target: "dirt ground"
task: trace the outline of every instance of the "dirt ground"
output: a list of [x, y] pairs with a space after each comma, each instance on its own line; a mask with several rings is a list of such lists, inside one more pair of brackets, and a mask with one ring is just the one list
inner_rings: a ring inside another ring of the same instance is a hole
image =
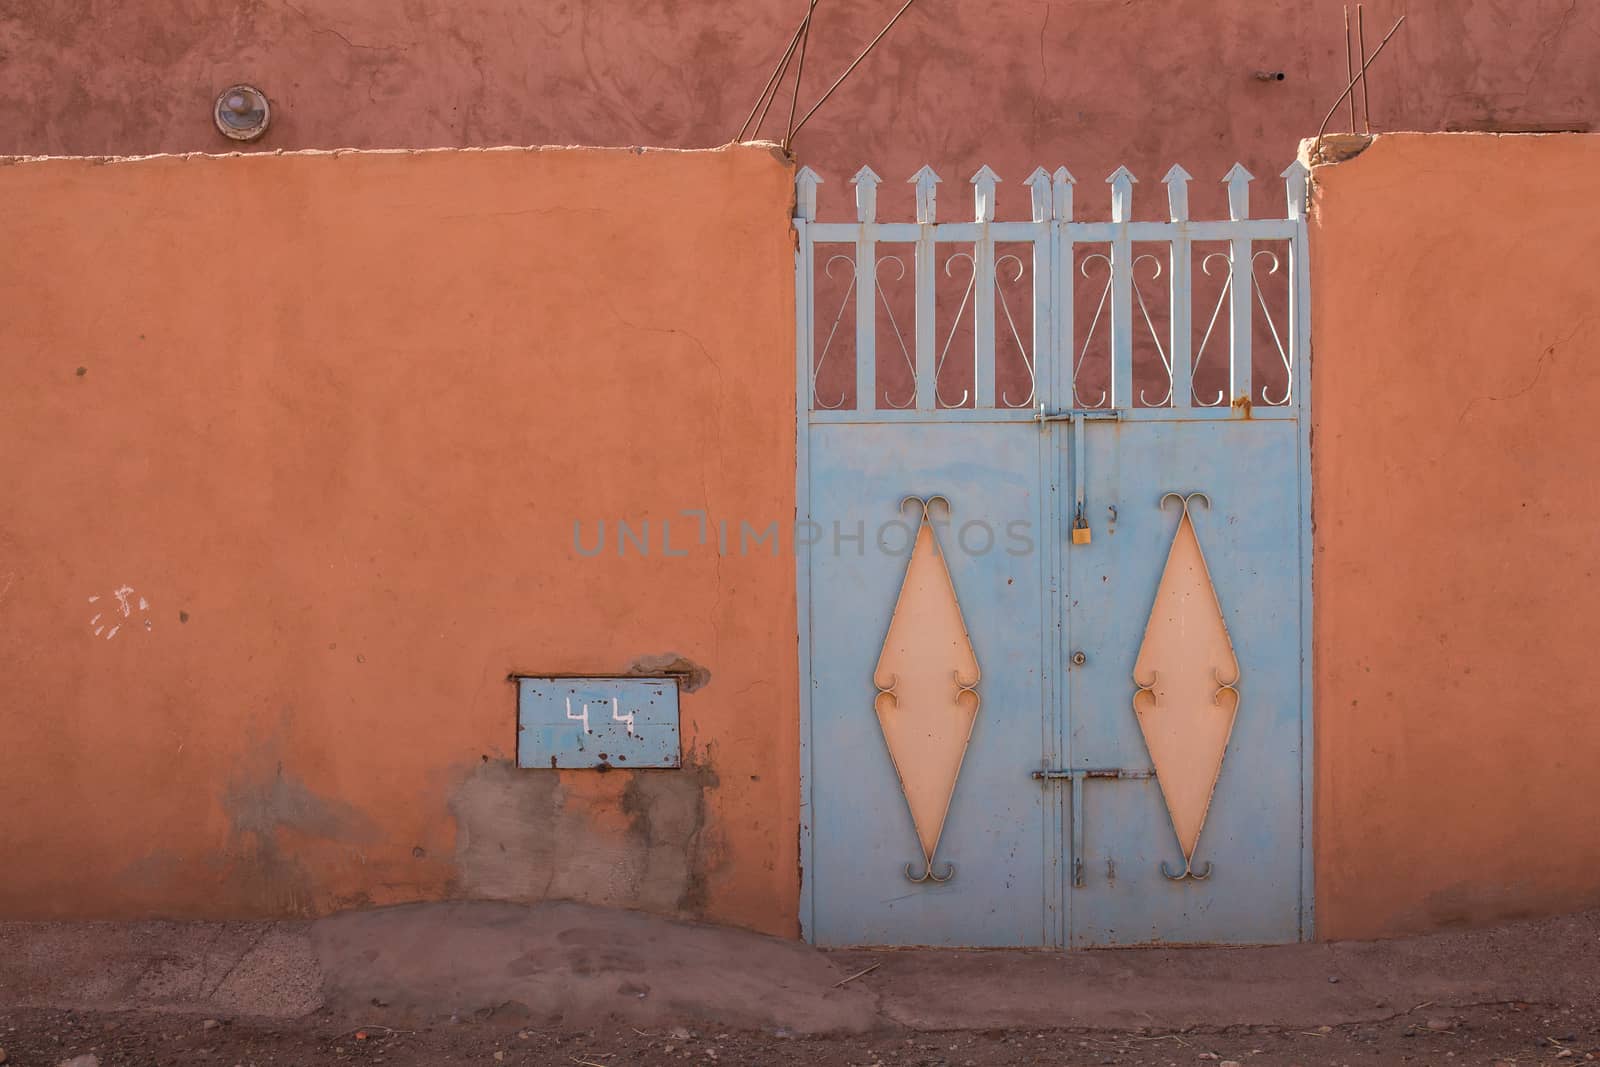
[[7, 1067], [55, 1066], [76, 1056], [94, 1055], [102, 1067], [206, 1063], [250, 1067], [307, 1064], [377, 1064], [406, 1067], [445, 1063], [610, 1066], [625, 1064], [785, 1064], [974, 1067], [1005, 1064], [1241, 1065], [1476, 1064], [1578, 1063], [1600, 1059], [1600, 1011], [1597, 1006], [1509, 1003], [1443, 1010], [1426, 1004], [1386, 1021], [1316, 1028], [1246, 1027], [1183, 1030], [909, 1031], [898, 1029], [867, 1035], [798, 1037], [775, 1031], [690, 1028], [641, 1029], [625, 1026], [578, 1029], [521, 1026], [505, 1018], [447, 1020], [403, 1030], [361, 1023], [349, 1028], [325, 1011], [303, 1020], [210, 1020], [145, 1012], [106, 1013], [29, 1010], [0, 1013]]
[[30, 1067], [201, 1064], [242, 1067], [336, 1064], [536, 1064], [614, 1067], [620, 1064], [974, 1066], [1003, 1064], [1284, 1065], [1585, 1063], [1600, 1060], [1600, 912], [1397, 941], [1242, 948], [1157, 948], [1073, 953], [929, 950], [829, 951], [736, 930], [572, 904], [460, 902], [352, 912], [317, 921], [246, 923], [0, 923], [0, 1065]]

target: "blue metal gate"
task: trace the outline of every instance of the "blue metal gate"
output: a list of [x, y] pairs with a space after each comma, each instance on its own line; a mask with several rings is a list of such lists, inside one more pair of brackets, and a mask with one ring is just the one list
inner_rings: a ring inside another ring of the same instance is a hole
[[801, 612], [803, 928], [815, 943], [1004, 946], [1289, 942], [1310, 936], [1310, 646], [1306, 170], [1297, 162], [1283, 173], [1288, 209], [1281, 218], [1249, 218], [1249, 174], [1238, 165], [1225, 177], [1227, 220], [1189, 219], [1189, 176], [1176, 166], [1166, 175], [1167, 220], [1134, 220], [1132, 174], [1113, 173], [1109, 222], [1074, 219], [1072, 175], [1034, 171], [1027, 220], [996, 219], [997, 176], [985, 166], [973, 177], [974, 221], [938, 223], [932, 169], [914, 175], [916, 222], [877, 221], [878, 177], [865, 167], [855, 177], [856, 222], [817, 221], [817, 175], [807, 167], [797, 176], [798, 564]]

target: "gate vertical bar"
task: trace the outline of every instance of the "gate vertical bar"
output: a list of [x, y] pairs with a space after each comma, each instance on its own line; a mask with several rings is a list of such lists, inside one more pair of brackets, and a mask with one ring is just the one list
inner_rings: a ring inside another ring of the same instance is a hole
[[[1029, 401], [1039, 413], [1053, 408], [1055, 395], [1051, 377], [1055, 363], [1055, 332], [1052, 301], [1056, 283], [1057, 229], [1054, 220], [1054, 191], [1049, 173], [1038, 166], [1025, 181], [1031, 197], [1031, 217], [1036, 226], [1032, 249], [1033, 287], [1032, 390]], [[1043, 549], [1037, 556], [1041, 627], [1040, 640], [1042, 705], [1041, 712], [1041, 759], [1047, 769], [1057, 763], [1056, 689], [1057, 685], [1057, 628], [1054, 624], [1054, 568], [1049, 561], [1049, 552]], [[1055, 814], [1057, 788], [1046, 782], [1043, 853], [1052, 859], [1045, 872], [1042, 944], [1057, 945], [1063, 903], [1053, 840], [1058, 840], [1059, 824]], [[1041, 422], [1037, 433], [1038, 461], [1047, 483], [1037, 495], [1037, 521], [1039, 530], [1048, 530], [1055, 503], [1051, 473], [1055, 439], [1048, 422]], [[1046, 535], [1045, 545], [1054, 544]]]
[[876, 409], [876, 383], [875, 329], [877, 292], [876, 273], [876, 189], [881, 180], [869, 167], [863, 166], [851, 180], [855, 187], [859, 228], [855, 249], [856, 349], [856, 411], [872, 411]]
[[1179, 166], [1174, 165], [1163, 180], [1168, 186], [1170, 219], [1174, 224], [1170, 247], [1169, 274], [1169, 355], [1171, 362], [1171, 406], [1175, 408], [1192, 407], [1191, 315], [1192, 311], [1191, 247], [1188, 226], [1189, 213], [1187, 186], [1192, 177]]
[[1074, 374], [1074, 307], [1073, 294], [1074, 254], [1070, 225], [1073, 213], [1073, 186], [1076, 178], [1062, 165], [1052, 175], [1054, 256], [1053, 279], [1054, 338], [1049, 353], [1052, 369], [1052, 385], [1061, 406], [1077, 407]]
[[970, 179], [974, 187], [975, 220], [980, 226], [974, 249], [974, 408], [989, 409], [995, 407], [995, 286], [994, 243], [989, 224], [994, 220], [995, 204], [995, 188], [1000, 179], [986, 164]]
[[1030, 191], [1032, 220], [1035, 224], [1035, 233], [1032, 243], [1032, 284], [1033, 316], [1031, 344], [1032, 390], [1028, 402], [1031, 407], [1054, 399], [1050, 385], [1042, 376], [1053, 361], [1047, 355], [1053, 347], [1053, 320], [1052, 297], [1054, 270], [1054, 254], [1053, 195], [1049, 174], [1040, 166], [1024, 182]]
[[1300, 940], [1309, 942], [1315, 936], [1314, 759], [1313, 573], [1311, 455], [1311, 357], [1309, 257], [1307, 221], [1308, 169], [1297, 159], [1282, 174], [1286, 184], [1287, 214], [1296, 224], [1290, 247], [1290, 284], [1289, 351], [1292, 359], [1291, 394], [1286, 401], [1297, 410], [1299, 444], [1300, 498], [1300, 520], [1301, 732], [1301, 837]]
[[[1067, 702], [1070, 690], [1063, 667], [1070, 637], [1067, 628], [1071, 623], [1065, 608], [1066, 574], [1061, 552], [1061, 487], [1064, 483], [1063, 451], [1057, 444], [1058, 432], [1047, 429], [1041, 436], [1047, 452], [1043, 468], [1050, 476], [1050, 493], [1044, 495], [1048, 513], [1041, 527], [1040, 563], [1049, 579], [1043, 583], [1049, 599], [1042, 616], [1050, 632], [1048, 667], [1053, 681], [1047, 718], [1051, 729], [1050, 754], [1060, 767], [1072, 764]], [[1075, 407], [1073, 319], [1073, 250], [1070, 227], [1073, 211], [1073, 177], [1063, 165], [1052, 174], [1052, 273], [1053, 339], [1047, 355], [1053, 399], [1058, 407]], [[1051, 841], [1047, 842], [1053, 860], [1048, 891], [1059, 903], [1052, 944], [1065, 947], [1071, 927], [1072, 896], [1066, 891], [1059, 844], [1065, 834], [1065, 790], [1056, 782], [1049, 797]]]
[[1110, 328], [1112, 353], [1111, 372], [1110, 406], [1115, 409], [1132, 408], [1132, 256], [1131, 239], [1127, 225], [1131, 220], [1132, 186], [1137, 180], [1126, 167], [1119, 167], [1107, 180], [1112, 188], [1112, 222], [1117, 225], [1112, 241], [1111, 258], [1112, 279]]
[[1280, 175], [1285, 181], [1288, 218], [1296, 224], [1289, 248], [1288, 337], [1287, 343], [1291, 361], [1290, 392], [1285, 401], [1291, 408], [1299, 404], [1301, 384], [1298, 380], [1304, 353], [1309, 350], [1308, 315], [1309, 305], [1306, 210], [1309, 170], [1297, 160]]
[[[813, 169], [804, 166], [796, 176], [796, 272], [795, 295], [796, 317], [796, 530], [810, 521], [809, 468], [809, 415], [813, 404], [814, 346], [814, 245], [809, 225], [816, 219], [816, 187], [822, 181]], [[796, 546], [798, 660], [801, 682], [799, 700], [800, 729], [799, 746], [800, 808], [798, 852], [801, 869], [799, 916], [802, 939], [809, 942], [815, 937], [814, 887], [812, 878], [813, 828], [810, 801], [813, 745], [810, 708], [811, 636], [811, 582], [809, 549]]]
[[937, 390], [935, 352], [935, 296], [936, 286], [935, 263], [936, 186], [941, 180], [930, 166], [924, 165], [910, 181], [916, 185], [916, 211], [919, 227], [915, 258], [915, 349], [916, 405], [918, 410], [934, 410], [937, 406]]
[[[1252, 267], [1252, 241], [1241, 232], [1234, 235], [1230, 242], [1230, 399], [1235, 405], [1252, 403], [1253, 395], [1251, 339], [1253, 282]], [[1230, 220], [1243, 221], [1249, 218], [1249, 183], [1254, 177], [1240, 164], [1236, 163], [1222, 180], [1227, 186]]]

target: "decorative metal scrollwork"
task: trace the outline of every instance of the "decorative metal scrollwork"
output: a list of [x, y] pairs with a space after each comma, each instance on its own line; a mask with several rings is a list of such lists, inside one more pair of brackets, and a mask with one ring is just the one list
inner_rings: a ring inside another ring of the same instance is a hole
[[915, 385], [916, 371], [913, 358], [880, 280], [883, 276], [882, 267], [887, 263], [891, 263], [899, 269], [894, 281], [903, 281], [906, 274], [905, 263], [897, 256], [884, 256], [877, 261], [878, 270], [874, 271], [875, 283], [878, 299], [887, 316], [905, 363], [910, 373], [911, 392], [904, 403], [895, 403], [886, 390], [882, 398], [890, 408], [903, 409], [911, 407], [915, 401]]
[[1173, 364], [1151, 319], [1142, 290], [1138, 283], [1138, 268], [1141, 262], [1149, 260], [1155, 269], [1150, 281], [1158, 281], [1162, 274], [1161, 260], [1155, 255], [1147, 253], [1133, 259], [1131, 266], [1131, 286], [1144, 322], [1167, 376], [1167, 390], [1160, 400], [1150, 403], [1142, 388], [1140, 392], [1140, 403], [1149, 406], [1160, 407], [1169, 404], [1173, 396]]
[[[1007, 393], [1002, 395], [1002, 404], [1008, 407], [1023, 408], [1031, 406], [1037, 391], [1035, 354], [1030, 353], [1023, 339], [1001, 282], [1002, 275], [1008, 266], [1013, 270], [1011, 280], [1014, 284], [1022, 279], [1026, 269], [1021, 258], [1013, 254], [1003, 254], [994, 259], [994, 287], [1000, 309], [1029, 377], [1030, 391], [1021, 401], [1013, 402]], [[970, 396], [970, 391], [964, 390], [962, 396], [954, 402], [947, 400], [938, 389], [939, 378], [960, 324], [972, 299], [976, 283], [977, 267], [974, 253], [955, 252], [946, 259], [943, 268], [945, 275], [952, 278], [951, 266], [958, 261], [966, 263], [970, 274], [961, 300], [939, 352], [935, 367], [935, 393], [938, 406], [946, 408], [963, 408]]]
[[[1227, 300], [1232, 284], [1232, 267], [1230, 254], [1225, 252], [1214, 252], [1205, 256], [1202, 261], [1202, 271], [1208, 276], [1212, 275], [1212, 261], [1219, 260], [1229, 265], [1227, 276], [1211, 315], [1199, 346], [1195, 353], [1192, 366], [1193, 373], [1197, 374], [1221, 311]], [[1203, 407], [1218, 407], [1226, 400], [1226, 390], [1219, 390], [1215, 399], [1211, 401], [1202, 400], [1197, 392], [1191, 387], [1192, 398], [1197, 405]]]
[[1190, 861], [1186, 859], [1184, 869], [1179, 873], [1173, 874], [1165, 860], [1161, 861], [1159, 868], [1163, 876], [1172, 881], [1181, 881], [1185, 880], [1202, 881], [1209, 879], [1215, 867], [1211, 861], [1206, 861], [1202, 869], [1198, 871], [1194, 870]]
[[1037, 391], [1035, 360], [1029, 353], [1023, 341], [1000, 280], [1002, 270], [1008, 262], [1016, 269], [1010, 281], [1020, 282], [1025, 271], [1022, 260], [1014, 254], [1004, 254], [995, 259], [995, 290], [1009, 330], [1029, 377], [1030, 392], [1019, 402], [1010, 401], [1009, 392], [1002, 393], [1002, 402], [1005, 406], [1022, 408], [1031, 406]]
[[823, 347], [811, 371], [810, 382], [814, 403], [820, 408], [830, 410], [841, 408], [846, 398], [846, 393], [842, 390], [837, 401], [830, 403], [824, 400], [816, 393], [816, 385], [827, 355], [855, 288], [857, 282], [854, 258], [842, 254], [830, 257], [824, 267], [824, 275], [832, 279], [835, 264], [844, 263], [850, 271], [850, 283], [841, 299]]
[[1255, 252], [1251, 261], [1251, 280], [1256, 299], [1268, 326], [1286, 375], [1283, 395], [1274, 401], [1268, 393], [1268, 386], [1262, 386], [1262, 402], [1268, 405], [1285, 405], [1289, 403], [1293, 386], [1293, 374], [1291, 358], [1279, 333], [1259, 282], [1255, 274], [1255, 261], [1266, 256], [1271, 264], [1267, 273], [1276, 274], [1281, 263], [1277, 254], [1269, 250]]
[[[1173, 362], [1155, 326], [1138, 279], [1139, 266], [1148, 260], [1153, 269], [1148, 280], [1157, 281], [1162, 277], [1163, 269], [1161, 259], [1153, 254], [1145, 253], [1132, 258], [1130, 265], [1130, 279], [1132, 291], [1139, 311], [1166, 375], [1167, 389], [1160, 399], [1151, 401], [1142, 388], [1139, 397], [1141, 405], [1152, 407], [1168, 406], [1173, 398]], [[1111, 258], [1102, 253], [1092, 253], [1085, 256], [1079, 266], [1079, 273], [1087, 280], [1091, 263], [1104, 263], [1106, 270], [1106, 282], [1098, 299], [1096, 309], [1073, 367], [1074, 402], [1082, 407], [1097, 408], [1106, 405], [1107, 395], [1104, 391], [1093, 404], [1084, 405], [1076, 386], [1106, 306], [1114, 276]]]
[[1101, 253], [1092, 253], [1084, 257], [1078, 268], [1080, 275], [1086, 279], [1090, 279], [1089, 268], [1092, 262], [1104, 263], [1106, 269], [1105, 280], [1093, 317], [1087, 330], [1082, 348], [1073, 366], [1072, 377], [1072, 393], [1074, 406], [1093, 409], [1105, 406], [1109, 395], [1105, 390], [1093, 404], [1085, 404], [1077, 386], [1082, 378], [1082, 369], [1097, 326], [1103, 314], [1109, 297], [1114, 275], [1110, 257]]
[[[846, 398], [844, 390], [832, 403], [822, 400], [816, 393], [816, 382], [851, 298], [857, 293], [859, 280], [853, 258], [845, 255], [836, 255], [829, 258], [824, 267], [824, 274], [832, 279], [835, 266], [842, 263], [849, 270], [849, 283], [842, 297], [820, 354], [812, 370], [811, 381], [812, 395], [817, 408], [836, 410], [842, 407]], [[874, 288], [877, 301], [883, 307], [911, 377], [912, 393], [904, 403], [897, 403], [885, 392], [884, 401], [890, 408], [901, 409], [910, 407], [915, 402], [915, 382], [916, 372], [912, 354], [882, 285], [883, 267], [891, 263], [898, 271], [894, 281], [903, 281], [907, 272], [904, 262], [897, 255], [877, 258], [874, 274]]]
[[1159, 868], [1172, 881], [1206, 880], [1214, 870], [1210, 862], [1196, 868], [1194, 858], [1240, 704], [1240, 668], [1193, 523], [1192, 506], [1211, 503], [1207, 494], [1167, 492], [1160, 499], [1158, 508], [1176, 500], [1181, 511], [1133, 671], [1133, 706], [1185, 863], [1177, 874], [1164, 861]]
[[949, 269], [956, 261], [965, 261], [968, 265], [970, 273], [960, 304], [952, 321], [945, 341], [939, 353], [934, 372], [936, 402], [938, 406], [950, 408], [964, 406], [970, 396], [970, 390], [964, 390], [960, 399], [954, 402], [947, 401], [940, 390], [940, 376], [961, 319], [970, 301], [976, 282], [976, 261], [971, 253], [954, 253], [946, 261], [943, 268], [946, 277], [954, 277]]
[[930, 514], [937, 503], [950, 508], [948, 499], [937, 495], [928, 497], [908, 496], [900, 500], [899, 511], [916, 504], [920, 519], [906, 571], [872, 680], [875, 688], [874, 708], [923, 852], [920, 875], [915, 863], [906, 865], [905, 876], [914, 883], [944, 883], [954, 876], [957, 868], [946, 860], [942, 874], [935, 870], [935, 857], [981, 701], [977, 689], [981, 675]]
[[[1269, 406], [1288, 405], [1292, 394], [1293, 382], [1292, 360], [1278, 330], [1255, 271], [1255, 262], [1264, 257], [1269, 261], [1268, 274], [1275, 274], [1279, 270], [1280, 260], [1276, 253], [1269, 250], [1260, 250], [1251, 255], [1249, 268], [1251, 289], [1266, 321], [1286, 376], [1283, 394], [1277, 399], [1271, 398], [1268, 392], [1269, 386], [1262, 386], [1262, 402]], [[1234, 281], [1234, 272], [1231, 253], [1218, 251], [1209, 254], [1202, 259], [1202, 271], [1211, 276], [1213, 261], [1220, 260], [1228, 265], [1226, 279], [1219, 294], [1200, 344], [1194, 356], [1193, 370], [1197, 372], [1223, 307], [1227, 303]], [[1219, 390], [1215, 399], [1206, 402], [1191, 388], [1194, 401], [1200, 407], [1219, 407], [1226, 399], [1226, 390]]]
[[914, 863], [907, 863], [904, 871], [905, 877], [910, 881], [917, 884], [931, 882], [941, 884], [952, 879], [956, 873], [956, 867], [951, 861], [945, 861], [945, 871], [942, 875], [934, 872], [931, 862], [926, 863], [923, 875], [913, 874], [915, 867]]
[[[880, 177], [865, 166], [851, 179], [857, 205], [853, 224], [817, 220], [818, 174], [806, 167], [795, 178], [802, 269], [810, 274], [799, 293], [803, 377], [810, 375], [810, 406], [818, 414], [853, 406], [861, 413], [892, 411], [895, 422], [923, 408], [1027, 410], [1045, 397], [1053, 406], [1088, 411], [1122, 408], [1214, 409], [1294, 406], [1299, 362], [1309, 342], [1304, 333], [1307, 168], [1297, 162], [1284, 171], [1287, 215], [1271, 219], [1250, 217], [1250, 173], [1238, 163], [1226, 174], [1228, 218], [1197, 222], [1189, 215], [1187, 171], [1175, 166], [1166, 174], [1168, 220], [1113, 230], [1073, 214], [1076, 180], [1061, 166], [1053, 174], [1039, 167], [1023, 182], [1031, 200], [1029, 224], [995, 221], [998, 176], [987, 165], [972, 176], [974, 223], [955, 225], [937, 222], [938, 175], [926, 165], [909, 180], [916, 186], [916, 226], [877, 218]], [[1135, 177], [1125, 166], [1109, 175], [1112, 224], [1132, 223]], [[838, 365], [825, 369], [842, 330], [860, 338], [853, 389]], [[959, 332], [972, 327], [972, 370], [943, 376]], [[892, 334], [902, 361], [879, 360], [878, 334]], [[822, 287], [829, 302], [844, 289], [830, 324], [816, 290], [825, 275], [837, 284]], [[1285, 379], [1281, 383], [1263, 350], [1269, 336]], [[1221, 324], [1225, 354], [1205, 362]], [[847, 246], [853, 251], [819, 261], [819, 251]], [[889, 246], [915, 249], [915, 255], [880, 255]], [[1096, 352], [1096, 371], [1084, 379], [1089, 352]], [[1030, 380], [1024, 395], [1014, 357]], [[1166, 321], [1156, 328], [1163, 295], [1167, 301]], [[1164, 373], [1167, 387], [1155, 396], [1156, 375]], [[844, 320], [854, 301], [854, 331]], [[819, 381], [835, 395], [817, 396]], [[1202, 305], [1215, 299], [1208, 317]]]

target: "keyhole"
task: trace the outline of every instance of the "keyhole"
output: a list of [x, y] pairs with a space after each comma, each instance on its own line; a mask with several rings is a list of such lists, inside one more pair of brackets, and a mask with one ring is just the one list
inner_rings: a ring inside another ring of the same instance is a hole
[[1071, 661], [1075, 666], [1083, 666], [1087, 660], [1086, 654], [1083, 651], [1080, 650], [1072, 652]]

